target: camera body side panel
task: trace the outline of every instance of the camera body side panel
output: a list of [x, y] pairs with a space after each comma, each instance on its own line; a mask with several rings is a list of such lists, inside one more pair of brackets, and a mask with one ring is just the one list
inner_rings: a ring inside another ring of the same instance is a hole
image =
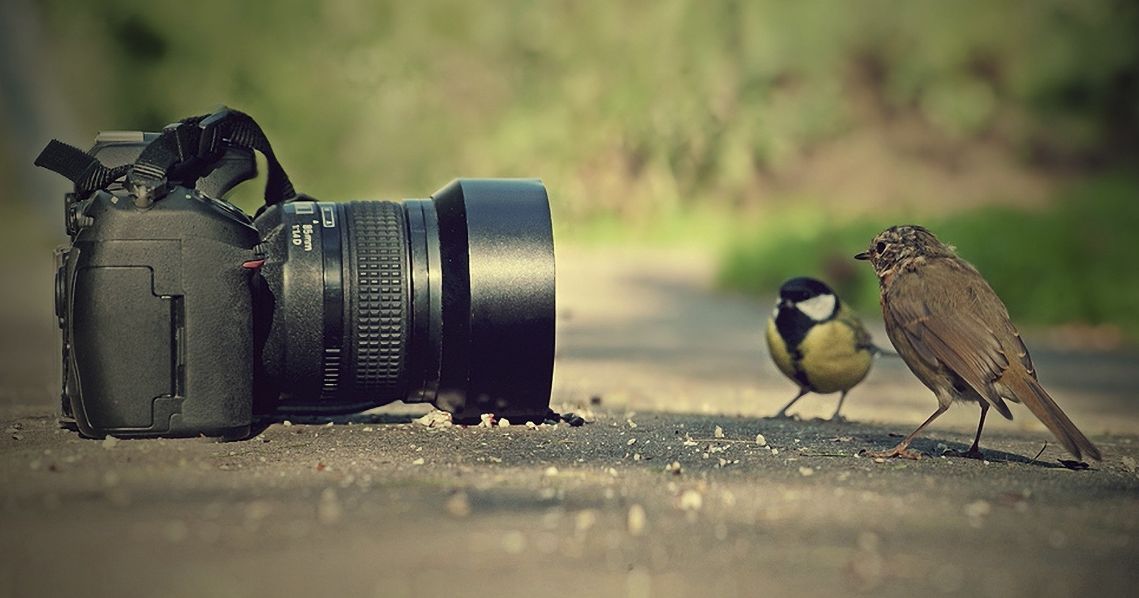
[[108, 192], [96, 192], [83, 211], [91, 222], [77, 234], [63, 264], [65, 380], [64, 395], [81, 432], [89, 436], [239, 436], [247, 434], [252, 421], [254, 374], [251, 278], [255, 271], [243, 267], [259, 237], [250, 224], [194, 191], [178, 187], [148, 210], [139, 210]]

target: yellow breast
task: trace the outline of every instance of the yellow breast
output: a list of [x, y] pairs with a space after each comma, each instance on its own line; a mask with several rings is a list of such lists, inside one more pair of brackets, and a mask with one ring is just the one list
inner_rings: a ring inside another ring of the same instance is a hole
[[859, 348], [855, 330], [843, 322], [834, 320], [813, 326], [800, 345], [802, 358], [799, 364], [817, 393], [829, 393], [850, 389], [864, 379], [872, 363], [872, 354], [868, 349]]

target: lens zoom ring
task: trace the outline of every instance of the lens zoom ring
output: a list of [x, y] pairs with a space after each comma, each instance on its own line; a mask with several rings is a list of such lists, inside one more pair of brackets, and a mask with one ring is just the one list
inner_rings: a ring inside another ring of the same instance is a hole
[[380, 201], [352, 202], [349, 209], [351, 224], [349, 229], [351, 293], [351, 343], [355, 358], [350, 368], [353, 372], [354, 391], [360, 393], [381, 393], [385, 396], [394, 396], [401, 392], [407, 331], [407, 296], [406, 245], [401, 205]]

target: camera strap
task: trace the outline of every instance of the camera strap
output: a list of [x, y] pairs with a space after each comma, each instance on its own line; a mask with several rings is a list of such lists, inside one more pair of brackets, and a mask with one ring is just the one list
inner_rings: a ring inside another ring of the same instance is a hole
[[49, 169], [72, 181], [75, 185], [77, 195], [82, 197], [97, 189], [101, 189], [127, 174], [132, 165], [125, 165], [114, 168], [107, 167], [94, 157], [80, 149], [57, 140], [51, 140], [34, 161], [34, 165]]
[[172, 182], [192, 188], [198, 179], [208, 174], [219, 162], [228, 146], [258, 151], [265, 156], [268, 168], [264, 198], [266, 206], [286, 201], [297, 195], [261, 127], [247, 114], [223, 107], [211, 114], [190, 117], [165, 127], [162, 133], [147, 145], [133, 164], [110, 168], [86, 152], [53, 139], [37, 157], [35, 164], [58, 173], [75, 183], [77, 196], [85, 196], [95, 190], [105, 188], [123, 175], [137, 205], [145, 206], [158, 199]]

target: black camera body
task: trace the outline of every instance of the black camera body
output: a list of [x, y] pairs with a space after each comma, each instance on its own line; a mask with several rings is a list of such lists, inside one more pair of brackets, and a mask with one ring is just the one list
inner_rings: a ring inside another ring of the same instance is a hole
[[[544, 187], [537, 180], [459, 179], [425, 200], [330, 203], [295, 194], [256, 123], [222, 127], [235, 119], [229, 110], [176, 123], [162, 133], [119, 132], [100, 135], [88, 153], [54, 141], [36, 162], [73, 179], [77, 190], [67, 196], [66, 215], [70, 244], [57, 250], [56, 310], [63, 336], [63, 414], [84, 436], [247, 436], [259, 420], [291, 414], [322, 415], [357, 412], [397, 400], [435, 403], [461, 421], [475, 421], [485, 412], [525, 420], [542, 420], [548, 413], [554, 349], [554, 272], [549, 207]], [[265, 205], [253, 219], [219, 197], [257, 172], [252, 149], [266, 153], [270, 166]]]

